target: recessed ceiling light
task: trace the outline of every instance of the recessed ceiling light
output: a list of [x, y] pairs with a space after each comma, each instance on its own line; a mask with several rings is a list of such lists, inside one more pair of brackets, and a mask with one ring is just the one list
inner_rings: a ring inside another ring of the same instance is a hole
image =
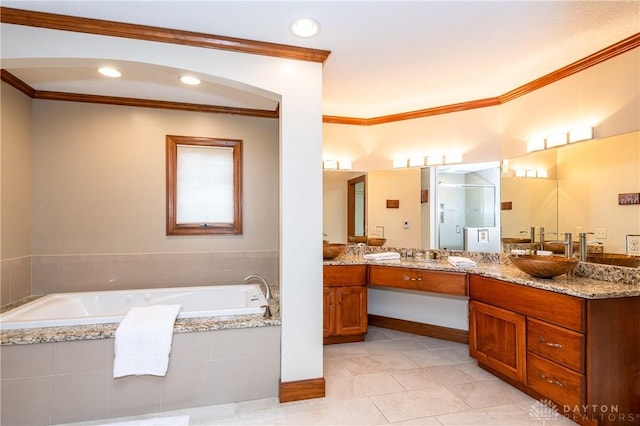
[[99, 73], [105, 76], [115, 78], [121, 77], [122, 74], [117, 69], [109, 67], [102, 67], [98, 69]]
[[319, 23], [315, 20], [311, 18], [297, 18], [291, 25], [291, 29], [294, 34], [300, 37], [308, 38], [315, 36], [319, 32], [320, 28]]
[[185, 84], [190, 85], [199, 85], [201, 82], [201, 80], [195, 77], [191, 76], [182, 76], [181, 78], [180, 76], [180, 81]]

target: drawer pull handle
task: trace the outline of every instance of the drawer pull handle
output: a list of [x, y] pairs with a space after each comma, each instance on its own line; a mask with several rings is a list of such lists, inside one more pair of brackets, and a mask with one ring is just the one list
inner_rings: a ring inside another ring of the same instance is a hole
[[561, 348], [563, 347], [562, 344], [556, 343], [547, 342], [543, 337], [538, 335], [538, 338], [539, 342], [551, 347], [557, 348]]
[[406, 281], [421, 281], [421, 277], [413, 278], [411, 278], [407, 276], [403, 276], [403, 280]]
[[564, 386], [563, 383], [557, 380], [550, 378], [540, 371], [538, 371], [538, 376], [547, 382], [551, 384], [556, 385], [562, 387]]

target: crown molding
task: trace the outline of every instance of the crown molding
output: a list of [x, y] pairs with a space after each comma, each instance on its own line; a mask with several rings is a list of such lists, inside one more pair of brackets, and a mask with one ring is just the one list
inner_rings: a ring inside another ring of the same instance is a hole
[[519, 97], [523, 96], [550, 84], [558, 81], [624, 53], [640, 46], [640, 32], [586, 57], [496, 97], [487, 98], [408, 112], [369, 118], [344, 117], [340, 116], [323, 116], [323, 123], [358, 125], [368, 126], [418, 118], [422, 118], [436, 115], [469, 110], [504, 104]]
[[279, 104], [274, 111], [257, 109], [241, 108], [200, 104], [121, 97], [83, 94], [49, 91], [44, 91], [36, 90], [3, 68], [0, 72], [0, 79], [7, 83], [34, 99], [91, 103], [124, 106], [150, 108], [209, 113], [240, 115], [245, 116], [265, 118], [279, 118]]
[[[198, 47], [234, 51], [238, 52], [324, 63], [331, 51], [306, 48], [177, 30], [62, 15], [0, 7], [0, 22], [12, 24], [127, 38], [186, 45]], [[503, 104], [584, 70], [640, 46], [640, 32], [584, 58], [498, 96], [453, 104], [370, 118], [350, 117], [323, 115], [323, 123], [369, 126], [499, 105]], [[139, 100], [127, 98], [95, 97], [106, 103], [121, 105], [132, 105], [128, 102], [139, 102], [138, 106], [157, 108], [167, 108], [172, 104], [180, 105], [185, 108], [169, 108], [193, 111], [198, 104], [187, 104], [159, 101]], [[48, 92], [57, 94], [55, 100], [72, 100], [74, 99], [61, 99], [62, 96], [94, 98], [92, 95], [65, 94], [60, 92]], [[205, 105], [199, 105], [210, 112], [214, 112], [229, 108]], [[36, 96], [32, 96], [26, 91], [15, 85], [14, 86], [31, 97], [38, 98], [36, 90]], [[5, 77], [3, 69], [2, 80], [12, 84]], [[279, 109], [273, 112], [264, 111], [279, 116]], [[95, 102], [88, 100], [74, 100], [79, 102]], [[106, 102], [110, 98], [114, 102]], [[248, 114], [237, 112], [242, 115]]]
[[4, 7], [0, 7], [0, 22], [4, 23], [99, 35], [134, 39], [229, 51], [298, 60], [323, 63], [331, 52], [325, 50], [315, 49], [251, 40], [157, 27], [78, 17]]

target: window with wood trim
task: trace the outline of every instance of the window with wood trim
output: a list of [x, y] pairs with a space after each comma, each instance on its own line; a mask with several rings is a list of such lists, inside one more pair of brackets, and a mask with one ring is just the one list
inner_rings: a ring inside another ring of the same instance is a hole
[[166, 143], [167, 235], [236, 234], [242, 234], [242, 140], [166, 135]]

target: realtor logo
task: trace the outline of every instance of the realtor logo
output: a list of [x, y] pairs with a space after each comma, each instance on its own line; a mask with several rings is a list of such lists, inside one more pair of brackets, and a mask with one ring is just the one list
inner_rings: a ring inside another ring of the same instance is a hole
[[541, 420], [544, 426], [545, 421], [553, 421], [557, 419], [560, 415], [557, 409], [556, 404], [549, 400], [543, 399], [532, 403], [529, 409], [529, 415], [532, 420]]

